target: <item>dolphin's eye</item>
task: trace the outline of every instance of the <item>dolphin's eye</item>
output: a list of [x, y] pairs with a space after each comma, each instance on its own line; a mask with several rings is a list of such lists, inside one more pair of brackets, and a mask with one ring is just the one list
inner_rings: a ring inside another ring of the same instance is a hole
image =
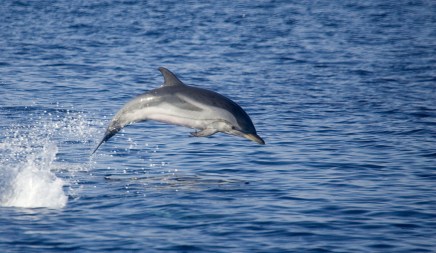
[[236, 130], [236, 127], [234, 126], [231, 127], [232, 130]]

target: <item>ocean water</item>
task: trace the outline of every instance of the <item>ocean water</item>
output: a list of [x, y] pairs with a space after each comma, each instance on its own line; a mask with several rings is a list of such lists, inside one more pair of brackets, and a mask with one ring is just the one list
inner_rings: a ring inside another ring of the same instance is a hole
[[[436, 252], [436, 1], [149, 1], [125, 0], [85, 1], [76, 0], [37, 1], [4, 0], [0, 6], [0, 252], [7, 252], [292, 252]], [[163, 82], [158, 66], [168, 67], [186, 83], [220, 92], [239, 103], [248, 113], [267, 144], [263, 146], [244, 139], [220, 134], [205, 138], [189, 137], [190, 129], [153, 122], [144, 122], [129, 126], [102, 146], [94, 156], [89, 155], [102, 137], [109, 120], [121, 106], [134, 96], [159, 86]]]

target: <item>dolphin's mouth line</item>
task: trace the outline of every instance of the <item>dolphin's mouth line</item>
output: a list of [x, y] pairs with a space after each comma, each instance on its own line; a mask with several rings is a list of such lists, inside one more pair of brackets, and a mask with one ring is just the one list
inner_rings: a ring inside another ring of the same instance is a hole
[[244, 136], [242, 137], [244, 137], [259, 144], [260, 144], [264, 145], [265, 143], [265, 142], [261, 137], [256, 134], [244, 134]]

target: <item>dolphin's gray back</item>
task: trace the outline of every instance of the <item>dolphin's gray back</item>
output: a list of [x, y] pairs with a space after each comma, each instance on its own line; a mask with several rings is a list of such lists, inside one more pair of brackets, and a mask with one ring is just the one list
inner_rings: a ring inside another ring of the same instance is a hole
[[[196, 87], [185, 85], [181, 86], [166, 86], [153, 90], [148, 93], [152, 94], [156, 94], [164, 100], [168, 101], [169, 100], [173, 103], [177, 103], [179, 107], [184, 107], [188, 108], [193, 111], [201, 111], [201, 108], [196, 107], [187, 101], [183, 101], [183, 97], [188, 97], [196, 102], [204, 105], [208, 107], [214, 107], [225, 110], [232, 114], [237, 121], [240, 126], [244, 130], [248, 133], [256, 133], [255, 128], [250, 118], [244, 110], [237, 104], [228, 98], [216, 92]], [[147, 93], [143, 94], [146, 95]]]

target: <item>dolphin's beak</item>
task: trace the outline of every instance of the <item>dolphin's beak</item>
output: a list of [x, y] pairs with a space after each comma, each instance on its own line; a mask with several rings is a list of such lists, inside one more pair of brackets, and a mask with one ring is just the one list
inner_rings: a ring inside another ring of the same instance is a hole
[[264, 145], [265, 143], [263, 139], [259, 136], [256, 134], [245, 134], [242, 136], [250, 140], [259, 143], [257, 144], [261, 144]]

